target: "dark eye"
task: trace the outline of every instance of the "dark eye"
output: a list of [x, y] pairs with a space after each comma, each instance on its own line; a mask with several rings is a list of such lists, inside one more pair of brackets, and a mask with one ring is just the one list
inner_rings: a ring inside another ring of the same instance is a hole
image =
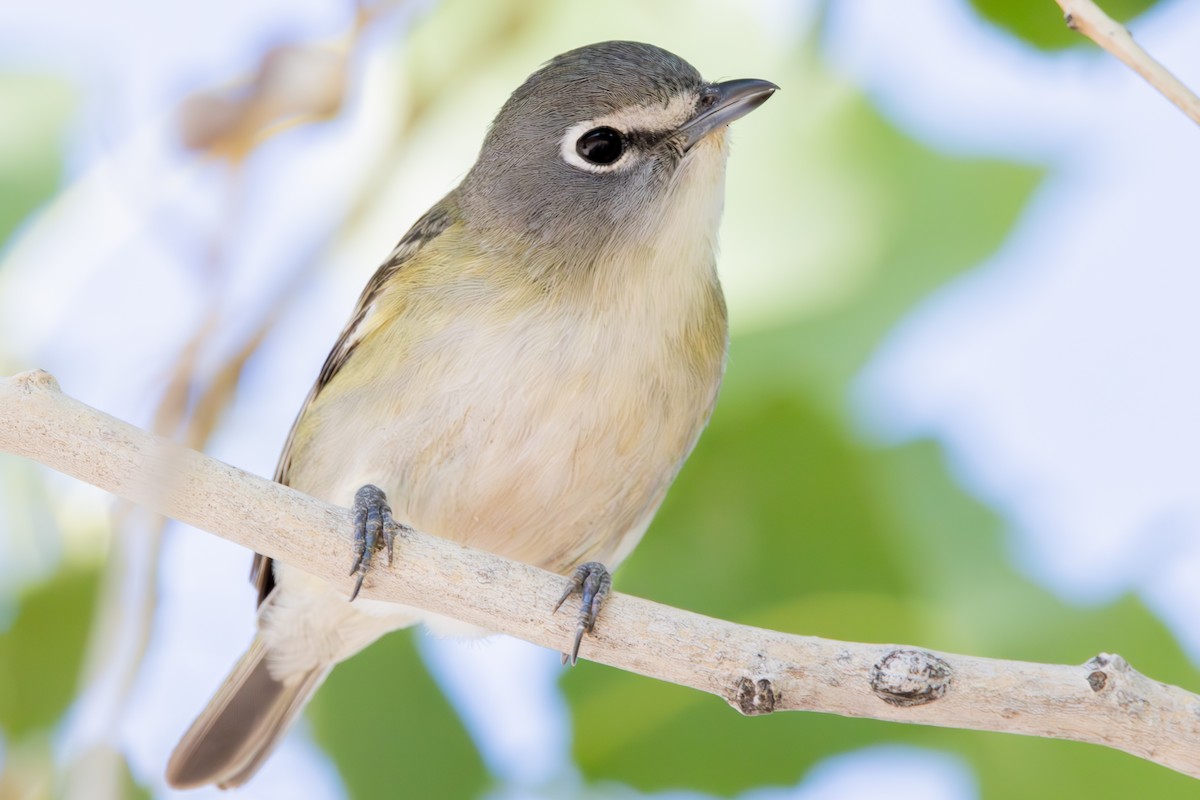
[[624, 150], [625, 142], [620, 132], [610, 127], [599, 127], [584, 133], [578, 140], [576, 146], [577, 153], [588, 162], [599, 165], [608, 165], [617, 161], [621, 156]]

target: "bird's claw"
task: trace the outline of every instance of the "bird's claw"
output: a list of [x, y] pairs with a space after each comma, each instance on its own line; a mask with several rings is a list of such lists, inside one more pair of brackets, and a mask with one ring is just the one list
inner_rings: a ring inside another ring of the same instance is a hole
[[581, 601], [576, 631], [571, 651], [562, 655], [563, 665], [569, 663], [573, 666], [577, 663], [580, 646], [585, 633], [591, 633], [595, 625], [596, 619], [604, 601], [610, 593], [612, 584], [611, 575], [605, 566], [598, 562], [588, 562], [579, 566], [574, 572], [566, 589], [553, 608], [555, 613], [569, 597], [577, 593], [581, 595]]
[[381, 545], [386, 548], [388, 568], [392, 565], [395, 537], [404, 527], [394, 521], [384, 491], [373, 485], [365, 485], [359, 489], [355, 496], [354, 505], [355, 537], [354, 560], [349, 574], [358, 576], [349, 600], [353, 601], [358, 595], [371, 564], [374, 553]]

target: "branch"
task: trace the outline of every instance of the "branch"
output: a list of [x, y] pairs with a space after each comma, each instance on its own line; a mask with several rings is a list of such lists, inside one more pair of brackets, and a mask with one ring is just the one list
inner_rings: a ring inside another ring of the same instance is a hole
[[1200, 99], [1186, 86], [1135, 42], [1126, 28], [1112, 19], [1091, 0], [1055, 0], [1064, 13], [1066, 24], [1071, 28], [1083, 34], [1135, 71], [1195, 122], [1200, 125]]
[[[801, 710], [956, 728], [998, 731], [1103, 744], [1200, 778], [1200, 696], [1141, 676], [1120, 657], [1102, 653], [1081, 666], [1048, 665], [939, 653], [915, 647], [840, 642], [738, 625], [616, 593], [605, 604], [595, 634], [585, 639], [581, 653], [590, 660], [715, 694], [745, 715]], [[0, 449], [32, 459], [156, 511], [304, 569], [350, 592], [351, 513], [235, 468], [124, 423], [62, 394], [52, 376], [37, 370], [0, 381]], [[549, 613], [565, 582], [561, 576], [418, 532], [403, 535], [395, 568], [370, 573], [363, 596], [411, 605], [561, 651], [572, 639], [574, 615]]]

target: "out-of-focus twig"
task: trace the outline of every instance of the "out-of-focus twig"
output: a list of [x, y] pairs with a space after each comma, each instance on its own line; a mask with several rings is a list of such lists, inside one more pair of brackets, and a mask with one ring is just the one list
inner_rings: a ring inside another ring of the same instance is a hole
[[[120, 800], [124, 792], [120, 751], [104, 737], [115, 728], [126, 705], [147, 648], [157, 595], [156, 589], [163, 534], [169, 519], [122, 499], [114, 506], [111, 516], [117, 534], [109, 544], [80, 679], [80, 696], [90, 707], [89, 728], [67, 765], [62, 795], [67, 800]], [[204, 344], [215, 328], [215, 315], [211, 312], [183, 347], [174, 363], [152, 421], [152, 430], [157, 436], [174, 437], [188, 420], [189, 397], [197, 376], [197, 363]]]
[[[122, 756], [110, 734], [117, 729], [149, 642], [163, 538], [168, 518], [122, 500], [113, 510], [114, 527], [120, 532], [110, 545], [87, 648], [79, 695], [91, 704], [90, 721], [66, 767], [62, 796], [69, 799], [117, 800], [124, 795]], [[243, 159], [280, 129], [335, 116], [340, 109], [348, 78], [347, 64], [365, 26], [396, 7], [397, 0], [382, 0], [371, 5], [360, 4], [352, 30], [335, 46], [297, 44], [271, 49], [247, 88], [200, 93], [184, 103], [179, 124], [186, 145], [229, 162], [226, 223], [211, 238], [205, 250], [206, 279], [219, 282], [239, 207]], [[206, 445], [232, 399], [244, 367], [292, 301], [319, 258], [315, 256], [296, 265], [286, 286], [276, 293], [241, 346], [209, 374], [200, 364], [220, 328], [222, 290], [209, 293], [210, 309], [174, 359], [152, 421], [153, 433], [200, 449]]]
[[266, 54], [256, 74], [246, 84], [196, 94], [187, 99], [180, 109], [180, 127], [186, 147], [235, 162], [241, 161], [269, 136], [295, 124], [332, 118], [338, 113], [344, 97], [346, 76], [346, 47], [325, 47], [309, 45], [289, 45], [275, 48]]
[[372, 5], [359, 2], [353, 27], [346, 34], [333, 41], [322, 43], [295, 43], [273, 47], [266, 52], [254, 73], [225, 87], [198, 92], [185, 100], [180, 109], [179, 123], [184, 145], [189, 148], [237, 164], [271, 136], [297, 125], [333, 119], [341, 111], [349, 87], [351, 59], [366, 27], [401, 4], [398, 0], [382, 0]]
[[1135, 71], [1195, 122], [1200, 125], [1200, 98], [1149, 54], [1136, 42], [1125, 27], [1111, 18], [1091, 0], [1055, 0], [1063, 11], [1067, 25], [1083, 34]]

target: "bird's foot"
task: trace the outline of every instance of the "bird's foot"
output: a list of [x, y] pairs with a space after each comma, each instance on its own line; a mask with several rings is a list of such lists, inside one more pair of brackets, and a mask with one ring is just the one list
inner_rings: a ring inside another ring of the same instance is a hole
[[354, 561], [349, 574], [358, 576], [349, 600], [353, 601], [358, 595], [376, 550], [382, 547], [386, 548], [388, 568], [392, 565], [394, 541], [397, 532], [410, 530], [393, 520], [391, 510], [384, 491], [373, 485], [365, 485], [356, 492], [354, 503], [355, 537], [354, 552]]
[[611, 592], [612, 581], [610, 573], [604, 565], [598, 562], [588, 562], [579, 566], [570, 579], [570, 583], [554, 607], [555, 613], [571, 595], [578, 593], [582, 598], [579, 612], [576, 632], [570, 654], [563, 653], [562, 660], [564, 665], [569, 662], [572, 666], [576, 665], [583, 634], [592, 632], [599, 612], [604, 601]]

